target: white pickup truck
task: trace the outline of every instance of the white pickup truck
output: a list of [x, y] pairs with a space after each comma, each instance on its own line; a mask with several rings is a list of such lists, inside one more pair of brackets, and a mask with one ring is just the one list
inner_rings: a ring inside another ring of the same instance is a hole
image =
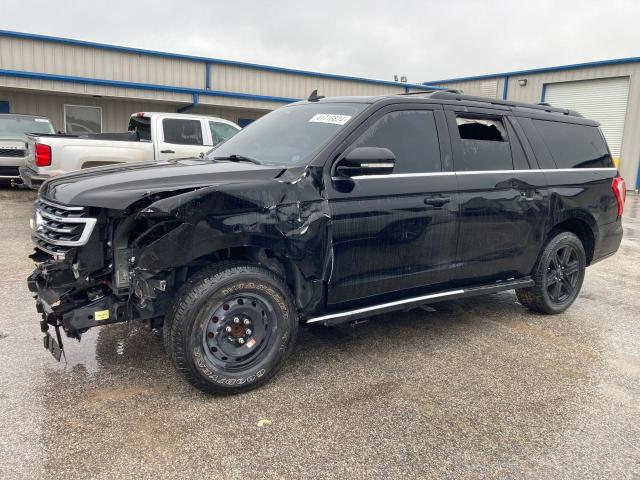
[[131, 116], [127, 133], [109, 133], [78, 135], [54, 134], [28, 135], [26, 163], [20, 170], [20, 175], [25, 185], [36, 190], [47, 178], [71, 171], [112, 164], [194, 157], [236, 134], [241, 128], [232, 122], [215, 117], [188, 114], [140, 112]]

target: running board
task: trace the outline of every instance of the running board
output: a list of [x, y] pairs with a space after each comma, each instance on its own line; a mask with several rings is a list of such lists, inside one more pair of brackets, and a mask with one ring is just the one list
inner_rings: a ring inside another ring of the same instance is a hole
[[501, 291], [530, 287], [534, 285], [534, 281], [529, 277], [525, 277], [515, 280], [502, 281], [475, 287], [445, 291], [371, 306], [352, 310], [334, 313], [308, 319], [305, 323], [321, 323], [326, 326], [334, 325], [347, 322], [354, 320], [410, 307], [414, 307], [439, 301], [493, 293]]

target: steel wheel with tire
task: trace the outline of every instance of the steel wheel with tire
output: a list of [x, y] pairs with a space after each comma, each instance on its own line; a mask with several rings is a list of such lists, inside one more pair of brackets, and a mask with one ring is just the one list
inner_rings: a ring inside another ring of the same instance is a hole
[[517, 297], [521, 304], [536, 312], [548, 314], [555, 314], [563, 312], [574, 302], [578, 295], [584, 279], [586, 264], [586, 256], [583, 245], [577, 236], [569, 232], [563, 232], [554, 236], [546, 245], [542, 252], [532, 275], [535, 282], [533, 287], [515, 290]]
[[297, 335], [298, 319], [288, 288], [280, 278], [270, 271], [255, 265], [239, 263], [226, 263], [197, 273], [182, 287], [165, 321], [165, 347], [176, 368], [193, 385], [206, 393], [225, 394], [238, 393], [255, 388], [267, 382], [279, 369], [293, 348]]

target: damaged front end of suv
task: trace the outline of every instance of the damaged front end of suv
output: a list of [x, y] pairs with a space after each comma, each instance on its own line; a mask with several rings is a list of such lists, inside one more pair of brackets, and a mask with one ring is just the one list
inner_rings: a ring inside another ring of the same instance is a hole
[[[38, 264], [28, 280], [29, 289], [34, 293], [46, 347], [59, 360], [62, 354], [62, 331], [69, 337], [77, 339], [90, 328], [118, 322], [142, 322], [153, 328], [161, 327], [176, 292], [193, 273], [211, 264], [229, 259], [240, 259], [258, 263], [283, 277], [289, 278], [299, 307], [313, 311], [322, 298], [321, 278], [328, 268], [324, 259], [331, 258], [323, 250], [329, 243], [326, 238], [328, 210], [308, 172], [296, 172], [294, 178], [280, 170], [256, 182], [254, 174], [251, 190], [242, 181], [153, 192], [140, 190], [126, 200], [105, 202], [103, 207], [73, 205], [59, 200], [52, 185], [45, 185], [34, 205], [32, 221], [32, 239], [36, 248], [31, 258]], [[55, 337], [48, 332], [53, 327]]]
[[[89, 328], [116, 322], [142, 320], [152, 325], [160, 320], [166, 309], [168, 298], [165, 290], [175, 282], [176, 271], [146, 271], [139, 267], [137, 255], [156, 240], [181, 224], [179, 219], [170, 217], [158, 219], [152, 214], [143, 213], [144, 205], [120, 210], [65, 205], [40, 197], [34, 204], [32, 222], [32, 239], [37, 249], [30, 257], [38, 264], [28, 280], [29, 289], [35, 294], [37, 311], [42, 315], [41, 328], [46, 334], [45, 345], [59, 361], [62, 347], [61, 329], [70, 337], [78, 339]], [[56, 341], [47, 333], [51, 326], [55, 329]], [[142, 204], [152, 204], [158, 197], [152, 197]]]

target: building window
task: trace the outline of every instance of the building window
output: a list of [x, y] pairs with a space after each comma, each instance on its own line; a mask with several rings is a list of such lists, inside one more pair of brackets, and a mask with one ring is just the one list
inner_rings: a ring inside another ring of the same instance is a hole
[[237, 124], [242, 128], [244, 128], [254, 121], [254, 119], [240, 118], [238, 118]]
[[64, 105], [64, 119], [65, 131], [70, 134], [74, 134], [79, 135], [93, 133], [102, 133], [102, 107], [73, 105]]

